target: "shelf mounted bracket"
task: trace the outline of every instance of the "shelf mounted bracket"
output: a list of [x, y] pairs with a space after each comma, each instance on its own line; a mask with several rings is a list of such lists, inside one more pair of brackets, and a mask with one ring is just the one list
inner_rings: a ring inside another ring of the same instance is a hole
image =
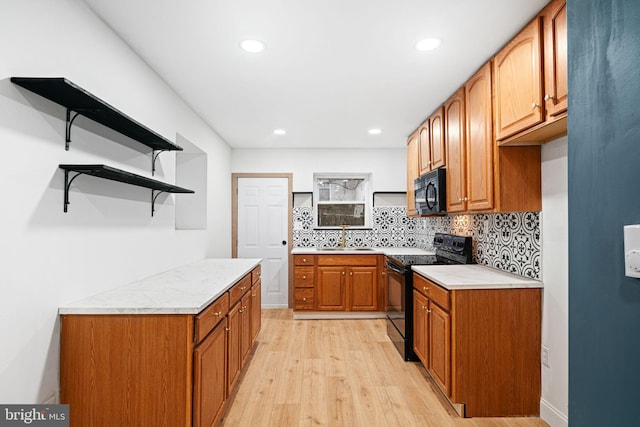
[[[69, 149], [69, 145], [71, 141], [71, 127], [73, 123], [73, 121], [77, 118], [80, 113], [69, 108], [67, 108], [66, 113], [66, 125], [65, 146], [65, 150], [68, 151]], [[73, 117], [71, 117], [72, 115], [72, 111], [74, 112]]]
[[152, 176], [156, 175], [155, 174], [156, 166], [156, 161], [159, 155], [163, 152], [168, 150], [163, 149], [157, 150], [153, 149], [155, 150], [152, 150]]
[[70, 186], [74, 179], [83, 174], [83, 173], [79, 172], [69, 179], [69, 171], [65, 169], [65, 176], [64, 197], [64, 212], [66, 213], [68, 210], [68, 205], [70, 204], [69, 199], [69, 192]]
[[159, 195], [166, 192], [165, 190], [153, 190], [152, 188], [152, 193], [151, 210], [151, 214], [152, 218], [154, 216], [155, 208], [155, 202]]

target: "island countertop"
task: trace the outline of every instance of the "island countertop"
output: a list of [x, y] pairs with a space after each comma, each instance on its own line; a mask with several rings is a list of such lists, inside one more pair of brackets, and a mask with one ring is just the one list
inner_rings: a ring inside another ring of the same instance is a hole
[[192, 263], [134, 282], [59, 307], [59, 314], [197, 314], [260, 264], [261, 259], [205, 259]]
[[424, 277], [445, 288], [451, 290], [480, 289], [536, 288], [544, 288], [543, 282], [537, 280], [522, 276], [517, 275], [493, 268], [477, 264], [467, 264], [465, 265], [432, 265], [412, 266], [412, 270]]

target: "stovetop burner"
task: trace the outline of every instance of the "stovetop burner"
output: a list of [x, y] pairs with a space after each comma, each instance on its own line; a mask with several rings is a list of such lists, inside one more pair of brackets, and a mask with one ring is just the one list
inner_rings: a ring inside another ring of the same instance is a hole
[[434, 239], [435, 255], [394, 255], [388, 256], [396, 263], [404, 267], [414, 265], [436, 265], [459, 264], [468, 264], [472, 263], [472, 237], [467, 237], [441, 233], [436, 233]]
[[394, 255], [388, 256], [402, 266], [418, 265], [433, 264], [437, 262], [435, 254], [429, 254], [425, 255]]

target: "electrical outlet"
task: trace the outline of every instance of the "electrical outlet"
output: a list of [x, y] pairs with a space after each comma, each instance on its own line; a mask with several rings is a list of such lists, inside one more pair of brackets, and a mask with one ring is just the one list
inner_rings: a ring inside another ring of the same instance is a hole
[[542, 364], [547, 367], [550, 367], [549, 360], [549, 348], [548, 348], [545, 346], [543, 346], [542, 349], [542, 354], [541, 358], [542, 360]]

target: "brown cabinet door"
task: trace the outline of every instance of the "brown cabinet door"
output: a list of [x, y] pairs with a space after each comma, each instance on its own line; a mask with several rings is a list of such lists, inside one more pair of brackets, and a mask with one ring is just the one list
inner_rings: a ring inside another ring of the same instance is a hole
[[428, 324], [429, 320], [427, 311], [428, 305], [428, 300], [418, 291], [414, 290], [413, 309], [414, 313], [413, 324], [414, 351], [425, 367], [428, 368], [429, 359], [428, 358], [428, 335], [429, 331]]
[[226, 371], [227, 340], [225, 333], [227, 322], [224, 318], [194, 351], [193, 427], [208, 427], [214, 425], [221, 413], [226, 397], [226, 388], [227, 384]]
[[346, 293], [345, 289], [346, 277], [346, 267], [319, 266], [317, 269], [318, 276], [317, 281], [317, 306], [318, 310], [346, 310]]
[[550, 121], [554, 120], [556, 116], [566, 112], [567, 108], [568, 91], [567, 86], [567, 29], [566, 0], [555, 0], [543, 10], [544, 50], [545, 62], [544, 66], [545, 74], [545, 94], [544, 98], [546, 113], [546, 120]]
[[406, 190], [407, 196], [407, 212], [408, 216], [416, 216], [414, 186], [414, 180], [419, 177], [419, 141], [417, 132], [416, 132], [410, 136], [407, 143], [407, 186]]
[[227, 374], [227, 397], [235, 385], [239, 374], [241, 366], [241, 317], [240, 315], [241, 301], [232, 307], [227, 316], [227, 363], [228, 367]]
[[467, 210], [488, 210], [494, 208], [493, 153], [492, 111], [491, 62], [487, 62], [465, 85], [466, 135], [466, 184]]
[[251, 346], [254, 343], [260, 331], [261, 327], [261, 281], [256, 281], [258, 282], [254, 283], [251, 289], [251, 317]]
[[495, 56], [495, 105], [496, 139], [501, 140], [544, 121], [542, 87], [542, 53], [540, 45], [540, 19], [536, 18], [528, 25]]
[[448, 164], [446, 185], [447, 191], [447, 212], [458, 212], [466, 210], [466, 168], [465, 145], [465, 123], [464, 90], [460, 89], [446, 102], [444, 107], [446, 128], [445, 135], [445, 143], [447, 154]]
[[429, 369], [433, 377], [447, 396], [451, 396], [451, 339], [450, 316], [451, 315], [432, 302], [430, 302], [429, 309]]
[[429, 119], [420, 126], [418, 135], [419, 141], [419, 174], [423, 174], [431, 170], [432, 158], [431, 148], [430, 141], [430, 134]]
[[373, 311], [377, 310], [377, 267], [353, 267], [349, 269], [349, 280], [348, 284], [349, 294], [349, 308], [354, 311]]
[[430, 171], [446, 165], [445, 155], [446, 157], [445, 142], [444, 119], [444, 107], [439, 107], [429, 120], [430, 132], [429, 131], [430, 136], [431, 158]]
[[252, 341], [251, 338], [251, 292], [247, 292], [241, 299], [240, 319], [241, 323], [240, 331], [241, 341], [241, 362], [240, 367], [243, 367], [250, 350]]

